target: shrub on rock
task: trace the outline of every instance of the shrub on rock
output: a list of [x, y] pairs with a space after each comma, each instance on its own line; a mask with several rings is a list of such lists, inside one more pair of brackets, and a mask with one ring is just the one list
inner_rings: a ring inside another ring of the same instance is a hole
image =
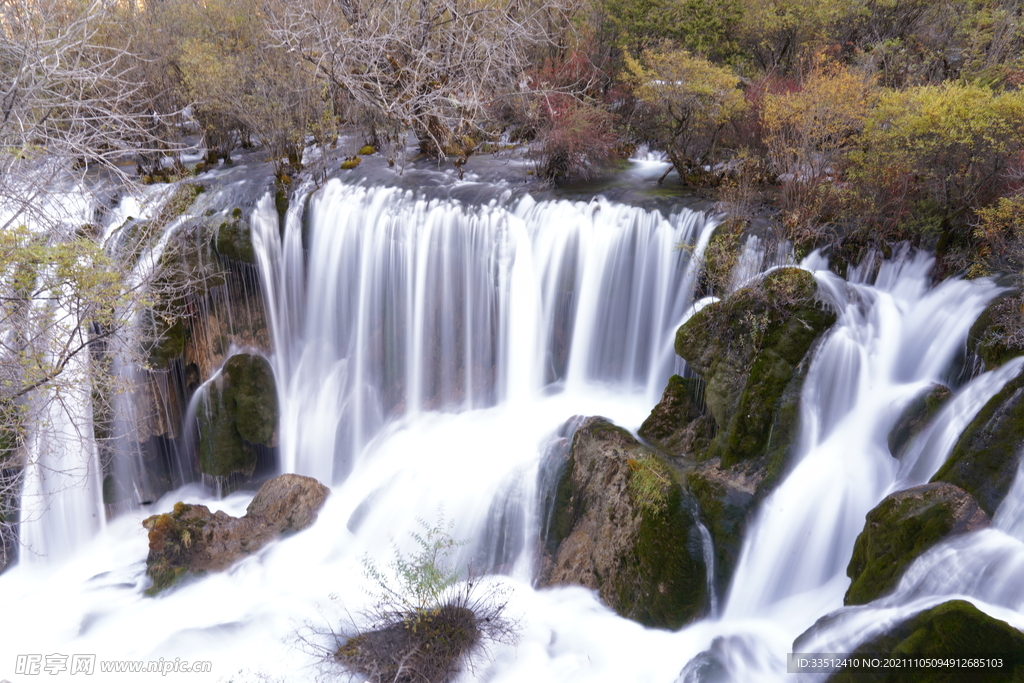
[[368, 625], [344, 636], [329, 658], [370, 683], [449, 683], [466, 667], [472, 667], [473, 660], [483, 645], [490, 642], [513, 642], [516, 635], [516, 623], [505, 615], [506, 600], [499, 588], [482, 589], [473, 576], [461, 583], [450, 554], [462, 544], [451, 538], [443, 521], [431, 526], [421, 520], [423, 533], [411, 533], [421, 550], [408, 556], [397, 551], [388, 572], [369, 560], [365, 560], [366, 576], [378, 586], [374, 604], [364, 615]]

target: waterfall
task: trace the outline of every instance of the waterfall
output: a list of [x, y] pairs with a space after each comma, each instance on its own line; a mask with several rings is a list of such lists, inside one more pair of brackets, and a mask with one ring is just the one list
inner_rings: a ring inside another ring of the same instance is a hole
[[[827, 291], [840, 317], [816, 353], [803, 388], [797, 464], [778, 488], [764, 501], [755, 524], [747, 534], [724, 612], [729, 617], [756, 615], [800, 599], [799, 595], [823, 590], [838, 607], [846, 587], [845, 570], [866, 514], [892, 489], [898, 475], [898, 462], [889, 454], [886, 438], [900, 412], [922, 389], [936, 382], [947, 382], [945, 375], [975, 319], [998, 291], [994, 285], [951, 280], [930, 288], [931, 258], [922, 254], [886, 261], [880, 268], [874, 285], [843, 281], [827, 271], [816, 274], [823, 290]], [[970, 395], [972, 408], [976, 411], [1013, 376], [1003, 371], [996, 382], [987, 376]], [[944, 439], [929, 456], [938, 468], [956, 438]], [[974, 413], [963, 413], [959, 419], [969, 421]], [[956, 407], [966, 408], [962, 399]]]
[[[588, 203], [504, 198], [473, 208], [452, 200], [429, 200], [400, 189], [344, 185], [334, 180], [312, 197], [307, 215], [289, 212], [282, 236], [269, 198], [259, 205], [254, 222], [254, 239], [266, 288], [282, 407], [281, 442], [283, 469], [333, 481], [344, 478], [370, 443], [388, 424], [402, 418], [408, 425], [424, 414], [451, 413], [531, 402], [542, 389], [571, 392], [595, 382], [657, 397], [675, 368], [672, 338], [692, 302], [697, 267], [714, 225], [688, 210], [672, 217], [599, 199]], [[301, 257], [304, 239], [308, 245], [308, 263]]]
[[[843, 651], [893, 621], [956, 594], [970, 596], [987, 611], [1021, 621], [1022, 597], [1012, 579], [1024, 564], [1024, 476], [1019, 476], [990, 529], [938, 545], [911, 565], [895, 594], [869, 605], [842, 609], [846, 564], [867, 512], [889, 493], [927, 480], [941, 465], [966, 423], [1024, 364], [1022, 359], [963, 383], [953, 370], [971, 324], [1000, 289], [989, 281], [950, 280], [932, 287], [930, 258], [912, 252], [852, 269], [848, 282], [822, 270], [814, 275], [839, 321], [817, 346], [807, 371], [794, 461], [777, 489], [758, 508], [728, 594], [717, 596], [717, 614], [676, 632], [648, 630], [602, 606], [593, 592], [577, 587], [533, 588], [536, 553], [551, 512], [550, 492], [582, 416], [598, 414], [633, 429], [647, 416], [672, 373], [683, 369], [672, 348], [676, 328], [711, 298], [694, 301], [698, 269], [716, 222], [686, 209], [671, 216], [598, 198], [586, 203], [504, 195], [479, 205], [393, 188], [329, 183], [289, 207], [282, 223], [270, 196], [259, 202], [251, 222], [272, 347], [280, 410], [280, 469], [318, 477], [332, 492], [313, 527], [250, 555], [228, 570], [187, 582], [156, 599], [143, 597], [147, 544], [140, 520], [183, 500], [242, 515], [252, 492], [219, 497], [197, 484], [184, 485], [143, 510], [129, 510], [64, 562], [43, 568], [18, 565], [0, 577], [0, 643], [11, 653], [96, 653], [99, 659], [183, 659], [213, 661], [214, 675], [189, 680], [310, 681], [310, 653], [297, 646], [310, 627], [339, 628], [369, 603], [365, 561], [384, 567], [398, 553], [417, 548], [407, 534], [441, 518], [452, 521], [451, 537], [465, 541], [458, 560], [491, 574], [486, 581], [506, 589], [510, 613], [523, 623], [518, 646], [499, 649], [475, 678], [496, 682], [701, 681], [701, 671], [718, 671], [732, 681], [782, 681], [792, 640], [827, 613], [832, 621], [815, 642], [817, 651]], [[954, 396], [897, 460], [888, 453], [886, 436], [903, 408], [935, 382], [950, 386]], [[792, 259], [787, 245], [768, 255], [762, 242], [750, 240], [736, 284]], [[711, 534], [701, 527], [698, 542], [711, 557]], [[814, 254], [802, 267], [820, 269], [824, 259]]]

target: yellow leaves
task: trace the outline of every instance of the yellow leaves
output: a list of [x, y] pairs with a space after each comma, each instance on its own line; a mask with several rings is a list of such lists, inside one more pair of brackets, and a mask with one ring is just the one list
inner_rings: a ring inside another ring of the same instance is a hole
[[772, 163], [778, 173], [819, 174], [827, 171], [850, 146], [861, 129], [877, 97], [874, 79], [844, 66], [826, 63], [815, 69], [804, 81], [799, 91], [765, 95], [761, 118]]
[[644, 52], [642, 63], [626, 55], [627, 70], [641, 100], [679, 120], [686, 120], [695, 125], [719, 126], [746, 110], [747, 104], [739, 88], [740, 79], [731, 69], [717, 66], [705, 59], [680, 50]]
[[926, 149], [941, 145], [974, 145], [979, 143], [993, 146], [999, 151], [1007, 151], [1020, 146], [1018, 137], [1024, 130], [1024, 94], [1019, 91], [998, 92], [983, 86], [946, 83], [938, 86], [923, 86], [901, 90], [889, 90], [882, 96], [870, 122], [870, 141], [883, 145], [889, 142]]

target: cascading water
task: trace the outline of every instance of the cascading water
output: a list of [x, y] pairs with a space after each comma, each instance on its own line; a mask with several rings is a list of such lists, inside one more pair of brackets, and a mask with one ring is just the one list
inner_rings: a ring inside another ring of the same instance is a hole
[[[745, 544], [732, 585], [725, 615], [737, 617], [762, 613], [773, 605], [824, 587], [840, 599], [846, 586], [845, 569], [866, 514], [892, 489], [900, 465], [889, 453], [885, 438], [903, 408], [920, 390], [943, 380], [971, 325], [997, 290], [954, 279], [929, 289], [930, 258], [920, 256], [883, 263], [874, 286], [843, 282], [827, 272], [818, 276], [839, 312], [839, 322], [821, 345], [803, 388], [798, 462], [790, 474], [765, 502]], [[990, 394], [980, 396], [975, 411], [1002, 386], [989, 382]], [[933, 454], [940, 464], [946, 454]]]
[[[945, 381], [970, 325], [997, 290], [993, 284], [950, 281], [931, 289], [928, 258], [905, 256], [883, 263], [873, 285], [864, 274], [847, 283], [823, 272], [816, 276], [841, 318], [816, 351], [804, 386], [798, 463], [760, 509], [720, 618], [700, 621], [676, 633], [648, 630], [611, 612], [584, 588], [532, 589], [533, 551], [546, 514], [542, 493], [556, 455], [567, 447], [575, 415], [604, 415], [627, 427], [639, 426], [677, 365], [671, 345], [675, 329], [693, 309], [694, 279], [714, 224], [688, 211], [672, 217], [600, 200], [587, 203], [500, 198], [482, 206], [422, 197], [397, 189], [330, 184], [290, 209], [283, 231], [269, 197], [260, 204], [252, 223], [273, 344], [281, 415], [279, 438], [282, 468], [334, 484], [317, 524], [236, 564], [156, 599], [143, 597], [146, 538], [139, 519], [185, 499], [239, 516], [251, 497], [239, 492], [219, 501], [197, 485], [185, 486], [144, 512], [125, 513], [68, 563], [29, 570], [19, 565], [0, 578], [0, 640], [6, 653], [95, 653], [101, 658], [210, 660], [215, 673], [190, 680], [310, 680], [310, 656], [294, 646], [304, 626], [335, 627], [368, 603], [363, 557], [382, 565], [410, 545], [407, 533], [441, 516], [454, 521], [453, 537], [470, 541], [460, 558], [504, 575], [490, 579], [509, 587], [510, 611], [523, 619], [519, 646], [498, 649], [482, 676], [491, 681], [692, 681], [702, 662], [712, 660], [735, 681], [782, 680], [792, 640], [825, 613], [841, 608], [845, 566], [865, 513], [890, 491], [926, 480], [939, 465], [962, 426], [1017, 370], [1020, 362], [960, 386], [945, 412], [909, 446], [902, 465], [888, 455], [885, 436], [902, 407], [932, 382]], [[1001, 521], [1019, 516], [1007, 502]], [[1009, 597], [991, 604], [1019, 610]], [[108, 680], [136, 680], [138, 676], [109, 674]], [[1007, 500], [1024, 499], [1016, 487]]]
[[[606, 202], [535, 202], [528, 197], [509, 207], [507, 199], [471, 209], [453, 201], [421, 199], [399, 189], [371, 189], [331, 183], [313, 197], [304, 224], [294, 212], [281, 239], [270, 200], [261, 203], [253, 230], [269, 298], [283, 411], [281, 441], [285, 469], [333, 482], [347, 473], [368, 442], [398, 415], [412, 421], [427, 411], [455, 412], [533, 401], [541, 387], [557, 383], [566, 393], [596, 381], [657, 397], [673, 369], [672, 336], [691, 302], [697, 267], [713, 227], [691, 211], [667, 221], [658, 213]], [[301, 257], [304, 225], [308, 225], [308, 272]]]

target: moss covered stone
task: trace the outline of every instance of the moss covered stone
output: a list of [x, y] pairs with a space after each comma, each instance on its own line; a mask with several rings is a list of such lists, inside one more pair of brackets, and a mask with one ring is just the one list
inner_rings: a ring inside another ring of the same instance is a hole
[[153, 582], [146, 594], [154, 595], [172, 586], [187, 576], [223, 570], [245, 555], [251, 554], [282, 534], [297, 532], [313, 524], [330, 490], [312, 478], [289, 474], [272, 479], [263, 485], [243, 517], [235, 518], [221, 511], [213, 513], [205, 506], [176, 503], [171, 512], [152, 516], [142, 522], [148, 532], [149, 550], [147, 561], [147, 573]]
[[361, 162], [361, 158], [358, 156], [354, 156], [354, 157], [347, 159], [342, 162], [340, 166], [341, 170], [351, 170], [357, 167]]
[[886, 633], [860, 646], [852, 655], [867, 654], [947, 658], [962, 656], [1002, 655], [1008, 661], [1004, 668], [971, 669], [968, 673], [962, 669], [939, 667], [934, 668], [855, 670], [847, 669], [836, 673], [828, 678], [828, 683], [959, 683], [968, 681], [982, 683], [1024, 682], [1024, 634], [1008, 624], [987, 615], [966, 601], [953, 600], [925, 611], [893, 628]]
[[894, 457], [900, 457], [904, 448], [930, 421], [952, 395], [948, 387], [938, 384], [933, 384], [913, 399], [902, 412], [896, 423], [890, 431], [887, 439], [890, 452]]
[[374, 146], [370, 145], [364, 145], [357, 153], [357, 155], [362, 156], [369, 156], [374, 154], [378, 151]]
[[963, 432], [947, 460], [931, 481], [945, 481], [960, 487], [972, 495], [987, 514], [993, 515], [1007, 493], [1017, 472], [1024, 435], [1024, 374], [1007, 383], [983, 408]]
[[1020, 327], [1021, 315], [1021, 293], [1011, 292], [996, 299], [983, 311], [969, 331], [967, 345], [968, 353], [981, 360], [986, 369], [993, 369], [1013, 358], [1024, 354], [1024, 348], [1013, 331]]
[[220, 224], [215, 237], [215, 246], [217, 253], [226, 258], [236, 261], [255, 265], [256, 259], [251, 237], [251, 232], [249, 224], [238, 217], [233, 217], [233, 219]]
[[629, 433], [601, 418], [588, 418], [574, 435], [570, 459], [557, 486], [544, 563], [538, 583], [542, 586], [572, 584], [594, 588], [606, 604], [623, 616], [653, 627], [676, 628], [705, 614], [708, 604], [706, 571], [692, 503], [672, 470], [659, 457], [636, 441]]
[[664, 452], [680, 456], [697, 436], [692, 433], [691, 425], [704, 414], [700, 407], [700, 398], [704, 383], [696, 378], [684, 378], [674, 374], [669, 380], [661, 399], [638, 430], [638, 435]]
[[857, 539], [847, 572], [852, 581], [845, 597], [845, 604], [865, 604], [895, 588], [905, 568], [928, 549], [946, 537], [986, 527], [990, 519], [970, 495], [958, 487], [945, 483], [931, 483], [891, 494], [868, 513], [864, 529]]
[[706, 306], [677, 330], [675, 349], [706, 381], [705, 402], [720, 430], [710, 445], [709, 456], [720, 457], [724, 467], [765, 454], [780, 400], [814, 342], [835, 322], [835, 314], [817, 301], [817, 286], [811, 273], [795, 268], [784, 268], [771, 273], [759, 282], [738, 291], [725, 300]]
[[225, 476], [238, 472], [251, 475], [256, 465], [255, 444], [272, 445], [278, 419], [276, 387], [271, 366], [262, 356], [248, 354], [237, 354], [229, 359], [219, 375], [207, 386], [205, 395], [200, 399], [197, 410], [200, 427], [199, 453], [201, 471], [212, 476]]

